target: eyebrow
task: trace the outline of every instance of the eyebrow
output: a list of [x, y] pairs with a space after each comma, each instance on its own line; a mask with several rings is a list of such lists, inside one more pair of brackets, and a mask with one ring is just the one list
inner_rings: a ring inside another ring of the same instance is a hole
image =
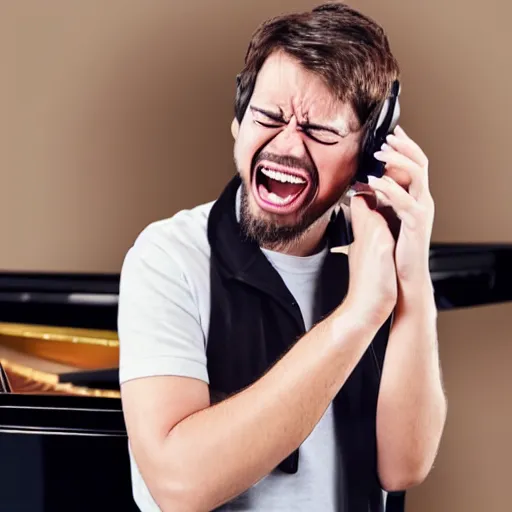
[[[306, 129], [320, 130], [324, 130], [332, 133], [341, 137], [345, 137], [347, 135], [332, 127], [307, 122], [305, 123], [298, 123], [299, 126]], [[263, 114], [269, 118], [277, 122], [285, 122], [284, 115], [281, 109], [279, 113], [274, 112], [270, 111], [257, 107], [251, 105], [250, 108], [252, 110]]]
[[269, 118], [277, 122], [283, 122], [285, 121], [284, 116], [284, 114], [281, 109], [279, 113], [274, 112], [259, 108], [251, 105], [250, 108], [253, 111], [255, 111], [263, 114]]

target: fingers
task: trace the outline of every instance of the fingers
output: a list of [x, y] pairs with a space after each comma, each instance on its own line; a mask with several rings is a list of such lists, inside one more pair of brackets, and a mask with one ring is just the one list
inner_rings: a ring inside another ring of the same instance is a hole
[[351, 222], [354, 233], [362, 232], [365, 228], [365, 226], [368, 222], [372, 222], [375, 228], [381, 227], [387, 229], [387, 223], [384, 217], [380, 213], [376, 211], [377, 201], [377, 197], [376, 199], [377, 192], [374, 192], [373, 199], [370, 199], [366, 194], [353, 196], [351, 200], [350, 207]]
[[392, 169], [395, 171], [401, 171], [407, 173], [410, 177], [410, 181], [409, 192], [415, 199], [419, 199], [424, 192], [428, 185], [426, 178], [426, 171], [418, 164], [404, 154], [393, 148], [389, 144], [384, 144], [381, 151], [376, 152], [374, 155], [376, 159], [386, 163], [386, 169]]
[[363, 195], [355, 195], [351, 198], [350, 205], [350, 210], [352, 226], [354, 231], [359, 231], [363, 225], [368, 212], [370, 209]]
[[393, 134], [388, 135], [386, 139], [387, 143], [383, 144], [382, 148], [374, 154], [376, 159], [385, 163], [386, 174], [391, 176], [394, 180], [408, 190], [415, 199], [419, 200], [423, 195], [428, 194], [429, 187], [428, 180], [428, 160], [425, 154], [418, 144], [410, 138], [400, 126], [397, 126]]
[[394, 133], [387, 136], [386, 140], [389, 145], [397, 151], [401, 153], [423, 168], [428, 167], [428, 160], [425, 154], [418, 144], [410, 138], [400, 126], [397, 126]]
[[390, 205], [406, 227], [412, 230], [417, 229], [422, 225], [430, 225], [424, 221], [433, 215], [433, 202], [428, 201], [422, 202], [416, 201], [413, 196], [406, 191], [392, 179], [386, 176], [379, 178], [369, 176], [369, 183], [375, 190], [386, 197]]

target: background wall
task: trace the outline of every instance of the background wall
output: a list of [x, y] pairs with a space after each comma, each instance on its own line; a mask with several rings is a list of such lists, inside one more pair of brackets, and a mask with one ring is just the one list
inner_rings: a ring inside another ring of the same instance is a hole
[[[150, 222], [201, 202], [213, 200], [233, 173], [230, 131], [235, 75], [241, 67], [248, 39], [259, 22], [280, 12], [311, 7], [319, 2], [308, 0], [198, 0], [194, 2], [128, 0], [76, 2], [53, 0], [48, 2], [4, 0], [0, 6], [0, 269], [95, 272], [118, 272], [125, 252], [139, 232]], [[483, 5], [475, 0], [408, 0], [355, 0], [351, 3], [384, 24], [403, 71], [402, 125], [423, 147], [431, 161], [431, 186], [437, 205], [433, 241], [512, 242], [508, 219], [512, 216], [509, 194], [512, 183], [508, 142], [512, 109], [510, 96], [512, 35], [508, 25], [512, 8], [506, 0], [490, 0]], [[512, 381], [506, 364], [512, 360], [511, 304], [441, 314], [439, 320], [441, 355], [450, 407], [449, 418], [436, 466], [428, 480], [409, 494], [408, 511], [500, 511], [510, 508], [507, 492], [512, 456], [512, 412], [510, 404]]]

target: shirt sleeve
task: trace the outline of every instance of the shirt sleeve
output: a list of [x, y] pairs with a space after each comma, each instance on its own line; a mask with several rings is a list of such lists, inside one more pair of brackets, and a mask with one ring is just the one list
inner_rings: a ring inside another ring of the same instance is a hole
[[118, 317], [118, 330], [120, 345], [119, 379], [121, 384], [129, 380], [143, 377], [168, 375], [191, 377], [208, 382], [205, 347], [205, 339], [200, 322], [199, 312], [184, 274], [168, 247], [170, 242], [163, 243], [156, 230], [148, 227], [141, 234], [126, 255], [121, 272]]

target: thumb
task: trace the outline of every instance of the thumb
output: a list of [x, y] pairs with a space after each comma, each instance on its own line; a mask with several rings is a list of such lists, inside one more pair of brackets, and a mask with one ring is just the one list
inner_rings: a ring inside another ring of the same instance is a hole
[[350, 207], [352, 228], [354, 232], [358, 232], [362, 227], [371, 213], [371, 212], [376, 206], [376, 202], [375, 197], [370, 194], [362, 193], [358, 193], [351, 198]]

